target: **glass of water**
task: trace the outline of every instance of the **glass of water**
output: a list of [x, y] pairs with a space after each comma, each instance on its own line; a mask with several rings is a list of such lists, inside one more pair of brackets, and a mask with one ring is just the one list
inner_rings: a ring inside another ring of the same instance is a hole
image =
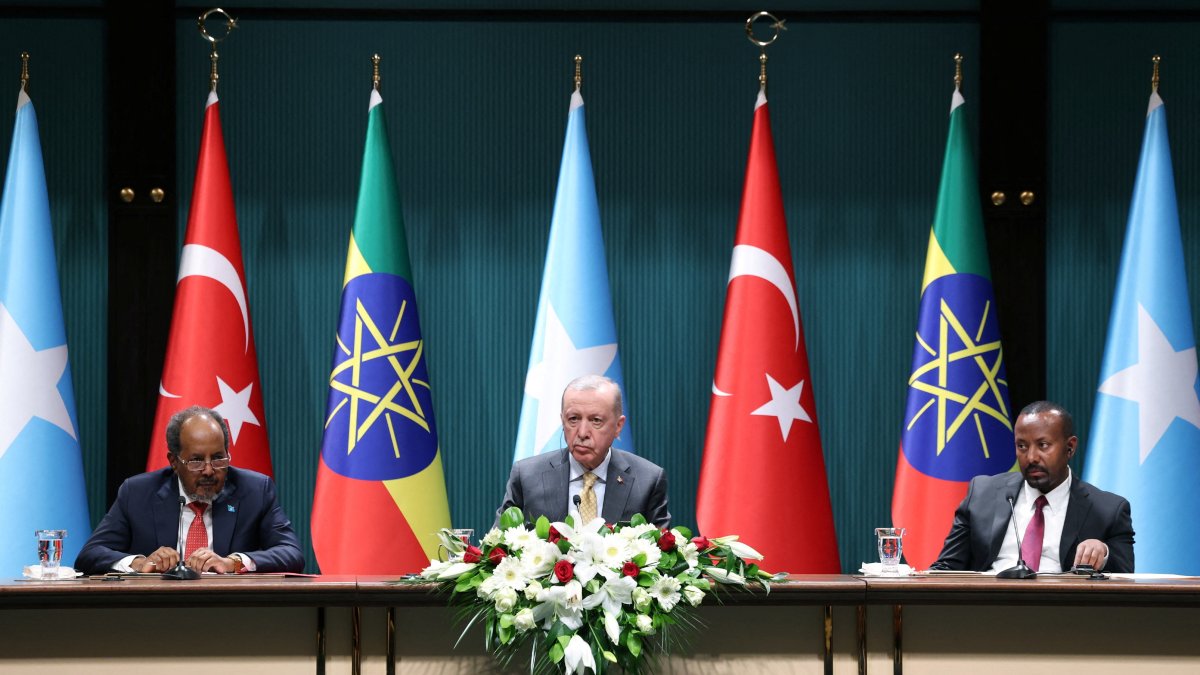
[[452, 530], [453, 535], [462, 541], [466, 545], [470, 545], [474, 532], [473, 528], [456, 528]]
[[882, 574], [886, 576], [899, 576], [899, 564], [903, 551], [902, 539], [905, 533], [905, 528], [876, 528], [875, 532], [877, 539], [878, 551], [882, 567]]
[[59, 576], [59, 567], [62, 555], [64, 538], [67, 534], [67, 530], [36, 530], [35, 535], [38, 541], [38, 555], [41, 572], [41, 580], [57, 580]]

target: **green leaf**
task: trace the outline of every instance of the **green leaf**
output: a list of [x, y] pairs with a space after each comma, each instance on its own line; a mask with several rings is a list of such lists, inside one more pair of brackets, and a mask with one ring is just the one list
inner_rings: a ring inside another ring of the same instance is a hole
[[750, 564], [746, 569], [746, 574], [747, 578], [756, 577], [759, 573], [759, 567], [755, 564]]
[[502, 616], [498, 632], [498, 636], [501, 644], [506, 644], [510, 642], [515, 634], [510, 620], [509, 625], [505, 626]]
[[656, 580], [658, 576], [647, 571], [643, 571], [639, 573], [637, 581], [638, 585], [644, 587], [652, 586]]
[[514, 622], [514, 615], [507, 613], [499, 615], [499, 622], [501, 627], [511, 627]]
[[565, 653], [565, 649], [559, 643], [555, 642], [550, 647], [548, 651], [548, 655], [551, 661], [555, 663], [561, 662]]
[[569, 552], [570, 548], [570, 544], [567, 539], [560, 539], [557, 543], [560, 553], [565, 554]]
[[644, 525], [648, 523], [647, 519], [640, 513], [636, 513], [638, 514], [634, 514], [630, 520], [630, 525], [634, 527]]
[[537, 520], [535, 525], [536, 533], [539, 538], [544, 540], [548, 538], [550, 527], [550, 522], [546, 516], [542, 515]]
[[677, 564], [679, 557], [675, 552], [667, 552], [662, 554], [658, 567], [666, 569], [671, 569]]
[[684, 526], [677, 526], [674, 528], [685, 539], [690, 541], [693, 537], [692, 531], [688, 528]]
[[476, 576], [476, 572], [472, 571], [473, 572], [468, 572], [459, 577], [456, 581], [455, 588], [455, 592], [462, 592], [472, 588], [471, 580]]
[[639, 569], [646, 566], [647, 559], [645, 553], [639, 553], [632, 558], [632, 560], [639, 568]]
[[639, 658], [642, 652], [643, 645], [641, 636], [631, 631], [627, 636], [626, 643], [626, 647], [634, 658]]
[[523, 512], [518, 508], [514, 506], [509, 508], [502, 513], [500, 520], [500, 529], [507, 529], [524, 525], [525, 520]]
[[617, 662], [617, 657], [613, 652], [606, 650], [602, 650], [602, 654], [605, 660], [615, 663]]

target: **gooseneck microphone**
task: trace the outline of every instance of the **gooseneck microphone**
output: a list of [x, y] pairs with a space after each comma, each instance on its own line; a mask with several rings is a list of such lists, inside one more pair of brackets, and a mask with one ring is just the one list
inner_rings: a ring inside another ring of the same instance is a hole
[[1036, 578], [1037, 572], [1031, 570], [1023, 559], [1020, 537], [1015, 519], [1015, 509], [1013, 496], [1009, 496], [1007, 500], [1010, 507], [1010, 522], [1012, 526], [1016, 540], [1018, 551], [1018, 561], [1015, 566], [997, 573], [996, 577], [1004, 579], [1029, 579]]
[[174, 580], [194, 580], [200, 578], [200, 574], [194, 570], [186, 566], [184, 562], [184, 546], [185, 540], [183, 528], [183, 511], [186, 506], [187, 501], [185, 496], [179, 496], [179, 509], [177, 531], [177, 545], [176, 549], [179, 554], [179, 560], [176, 566], [162, 574], [162, 578]]
[[[581, 503], [581, 496], [577, 494], [573, 496], [572, 500], [574, 507], [574, 513], [575, 517], [578, 521], [582, 521], [582, 517], [579, 510]], [[576, 528], [584, 524], [581, 522], [577, 522]]]

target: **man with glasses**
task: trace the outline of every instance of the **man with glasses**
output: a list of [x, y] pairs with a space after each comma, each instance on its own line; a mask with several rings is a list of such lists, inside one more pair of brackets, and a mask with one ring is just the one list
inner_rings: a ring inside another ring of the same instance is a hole
[[[112, 506], [78, 556], [75, 567], [91, 575], [115, 571], [152, 573], [168, 571], [180, 561], [198, 572], [234, 573], [249, 572], [300, 572], [305, 563], [290, 521], [277, 502], [273, 480], [262, 474], [232, 466], [228, 428], [219, 412], [195, 405], [173, 415], [166, 428], [169, 467], [130, 478], [123, 483]], [[178, 528], [184, 533], [184, 551], [177, 551]], [[180, 528], [180, 497], [186, 499]]]
[[669, 528], [671, 518], [668, 508], [667, 480], [661, 467], [639, 456], [610, 448], [625, 423], [620, 386], [612, 379], [598, 375], [586, 375], [569, 382], [562, 397], [561, 417], [566, 447], [521, 460], [513, 465], [504, 498], [496, 514], [496, 523], [507, 508], [517, 506], [530, 522], [545, 514], [551, 521], [561, 521], [570, 513], [578, 512], [577, 521], [601, 517], [608, 523], [624, 522], [639, 513], [656, 526]]

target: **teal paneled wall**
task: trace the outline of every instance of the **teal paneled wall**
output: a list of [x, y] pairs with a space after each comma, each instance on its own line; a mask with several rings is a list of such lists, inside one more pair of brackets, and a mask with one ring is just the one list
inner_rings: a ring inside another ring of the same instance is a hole
[[1052, 31], [1048, 247], [1047, 330], [1048, 394], [1075, 412], [1083, 452], [1072, 462], [1077, 471], [1086, 463], [1095, 394], [1143, 132], [1150, 88], [1152, 55], [1163, 56], [1161, 94], [1166, 106], [1193, 320], [1200, 316], [1200, 134], [1195, 122], [1200, 114], [1200, 49], [1195, 22], [1170, 23], [1062, 23]]
[[30, 95], [37, 114], [49, 196], [78, 423], [90, 512], [94, 524], [106, 511], [105, 479], [107, 450], [107, 367], [107, 215], [103, 193], [105, 181], [104, 128], [105, 110], [102, 24], [99, 20], [7, 18], [0, 22], [0, 111], [0, 145], [0, 176], [5, 175], [11, 143], [22, 51], [30, 52]]
[[[306, 541], [340, 287], [359, 174], [373, 51], [383, 54], [384, 102], [400, 179], [454, 522], [481, 530], [490, 525], [510, 464], [570, 94], [573, 54], [581, 53], [590, 138], [631, 414], [637, 421], [639, 452], [668, 468], [675, 521], [692, 524], [714, 362], [757, 83], [757, 55], [737, 23], [616, 23], [245, 21], [221, 50], [221, 110], [236, 197], [275, 466], [285, 506]], [[978, 36], [974, 23], [796, 24], [770, 52], [770, 103], [844, 568], [874, 558], [871, 528], [887, 522], [920, 280], [946, 130], [955, 50], [966, 52], [970, 98]], [[180, 226], [186, 219], [207, 84], [208, 54], [190, 19], [178, 22]]]
[[[638, 417], [640, 451], [669, 468], [677, 520], [694, 522], [694, 500], [728, 259], [736, 217], [754, 92], [755, 56], [736, 27], [703, 25], [332, 24], [272, 22], [269, 26], [245, 24], [222, 51], [222, 111], [236, 189], [276, 465], [289, 513], [306, 531], [338, 293], [361, 153], [370, 51], [384, 53], [385, 98], [402, 185], [455, 522], [483, 528], [500, 496], [510, 457], [565, 121], [571, 54], [584, 52], [589, 126], [632, 413]], [[972, 26], [890, 27], [823, 25], [793, 30], [772, 54], [772, 107], [830, 476], [847, 564], [869, 555], [869, 537], [848, 536], [886, 520], [913, 316], [948, 109], [949, 53], [975, 44]], [[206, 56], [190, 25], [181, 23], [181, 186], [190, 185], [205, 85]], [[446, 54], [430, 37], [451, 34], [472, 50]], [[858, 45], [840, 64], [824, 60], [848, 43]]]

